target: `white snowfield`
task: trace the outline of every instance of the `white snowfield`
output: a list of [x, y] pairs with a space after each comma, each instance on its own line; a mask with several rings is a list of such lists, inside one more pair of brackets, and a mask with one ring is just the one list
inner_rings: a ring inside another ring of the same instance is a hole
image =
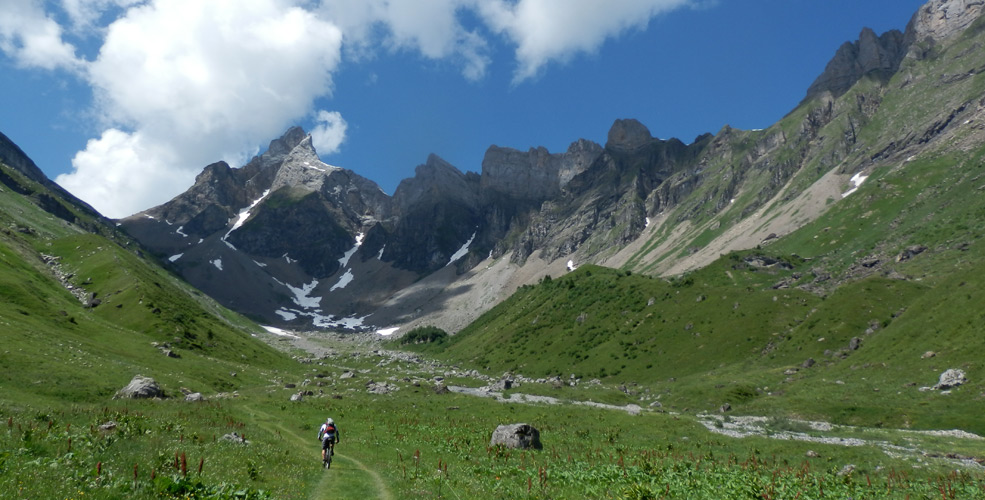
[[862, 184], [869, 176], [863, 176], [861, 172], [854, 175], [850, 180], [852, 187], [847, 191], [842, 194], [842, 199], [854, 193]]
[[458, 250], [451, 256], [449, 261], [445, 267], [449, 266], [459, 259], [466, 255], [472, 242], [473, 242], [475, 237], [477, 233], [475, 231], [467, 242]]

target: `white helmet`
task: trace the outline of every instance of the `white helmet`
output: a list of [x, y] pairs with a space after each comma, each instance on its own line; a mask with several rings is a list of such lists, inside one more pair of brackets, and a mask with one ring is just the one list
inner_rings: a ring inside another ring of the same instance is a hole
[[334, 420], [331, 418], [327, 418], [326, 422], [327, 424], [334, 425]]

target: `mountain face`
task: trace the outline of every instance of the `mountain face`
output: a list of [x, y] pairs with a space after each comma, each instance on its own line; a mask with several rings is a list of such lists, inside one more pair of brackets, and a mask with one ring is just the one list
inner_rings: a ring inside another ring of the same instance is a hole
[[[429, 324], [456, 331], [520, 286], [589, 262], [656, 275], [674, 275], [700, 267], [733, 250], [765, 245], [810, 223], [859, 188], [864, 179], [957, 144], [967, 150], [985, 142], [985, 129], [977, 127], [985, 106], [980, 74], [985, 67], [982, 1], [932, 0], [919, 9], [903, 32], [876, 33], [864, 28], [857, 41], [842, 45], [797, 108], [768, 130], [744, 131], [725, 126], [715, 134], [700, 135], [690, 143], [653, 137], [644, 124], [628, 118], [614, 121], [604, 146], [580, 138], [561, 154], [534, 147], [525, 151], [491, 145], [485, 154], [480, 174], [462, 171], [433, 154], [389, 197], [374, 183], [353, 172], [321, 163], [305, 131], [294, 127], [240, 169], [219, 162], [206, 167], [189, 190], [165, 204], [121, 220], [120, 225], [187, 280], [227, 306], [267, 323], [300, 328], [375, 328]], [[818, 270], [819, 275], [846, 273], [853, 263], [846, 268]]]

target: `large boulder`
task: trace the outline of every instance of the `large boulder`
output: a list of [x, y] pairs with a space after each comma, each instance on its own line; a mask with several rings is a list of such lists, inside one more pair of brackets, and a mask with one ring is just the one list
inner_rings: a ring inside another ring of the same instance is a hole
[[128, 385], [116, 393], [113, 399], [132, 399], [155, 398], [161, 398], [165, 397], [164, 392], [154, 379], [140, 375], [135, 375]]
[[503, 446], [508, 448], [523, 449], [533, 448], [534, 449], [542, 449], [542, 445], [539, 438], [539, 431], [528, 424], [523, 423], [499, 425], [492, 435], [490, 446]]
[[934, 389], [941, 390], [947, 390], [962, 385], [967, 381], [965, 371], [958, 369], [948, 369], [940, 375], [938, 384], [933, 387]]

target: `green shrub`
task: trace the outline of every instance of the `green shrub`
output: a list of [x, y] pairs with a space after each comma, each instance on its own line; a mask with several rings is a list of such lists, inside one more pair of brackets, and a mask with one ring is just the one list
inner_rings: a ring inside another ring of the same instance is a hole
[[425, 326], [413, 329], [401, 338], [401, 344], [441, 342], [445, 341], [448, 337], [448, 334], [442, 329], [432, 326]]

